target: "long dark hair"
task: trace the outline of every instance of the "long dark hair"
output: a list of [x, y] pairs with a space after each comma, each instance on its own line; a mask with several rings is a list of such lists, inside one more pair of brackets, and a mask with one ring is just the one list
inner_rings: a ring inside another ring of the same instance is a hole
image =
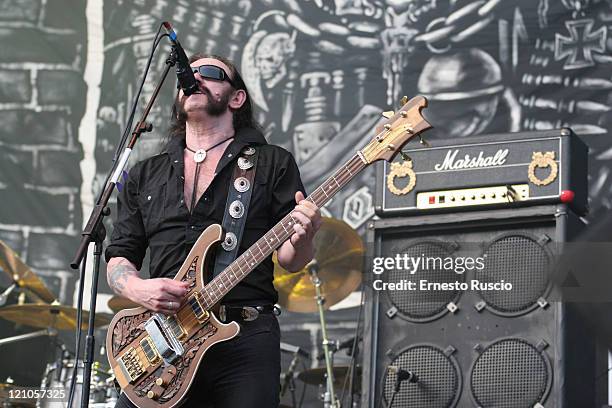
[[[252, 101], [244, 81], [233, 62], [222, 56], [200, 53], [196, 53], [189, 58], [189, 64], [203, 58], [211, 58], [219, 61], [225, 64], [230, 70], [229, 74], [236, 90], [244, 90], [246, 94], [246, 99], [242, 106], [233, 112], [233, 127], [236, 132], [243, 128], [253, 128], [260, 129], [260, 125], [256, 121], [254, 117]], [[168, 131], [169, 139], [176, 137], [185, 138], [185, 134], [186, 114], [179, 112], [178, 105], [178, 91], [173, 106], [171, 122]]]

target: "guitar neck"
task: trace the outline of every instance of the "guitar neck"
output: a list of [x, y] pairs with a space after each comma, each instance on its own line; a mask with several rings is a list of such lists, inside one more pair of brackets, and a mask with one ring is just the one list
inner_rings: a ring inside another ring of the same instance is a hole
[[[271, 254], [294, 233], [293, 225], [297, 222], [290, 212], [269, 231], [202, 289], [201, 294], [208, 310], [223, 298], [227, 293]], [[359, 154], [356, 154], [342, 166], [310, 195], [306, 199], [320, 208], [324, 205], [357, 174], [368, 165]]]

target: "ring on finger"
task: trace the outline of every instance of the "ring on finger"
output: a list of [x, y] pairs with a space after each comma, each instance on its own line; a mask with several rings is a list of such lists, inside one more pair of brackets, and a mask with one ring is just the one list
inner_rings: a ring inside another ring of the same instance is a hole
[[171, 301], [168, 303], [169, 309], [173, 309], [173, 302]]

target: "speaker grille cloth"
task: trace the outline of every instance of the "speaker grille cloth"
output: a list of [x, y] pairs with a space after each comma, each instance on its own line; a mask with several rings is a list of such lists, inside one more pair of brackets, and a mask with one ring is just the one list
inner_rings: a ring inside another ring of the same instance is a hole
[[550, 381], [550, 368], [542, 354], [534, 347], [525, 341], [518, 339], [508, 339], [494, 343], [487, 347], [477, 359], [471, 372], [471, 388], [473, 397], [481, 408], [531, 408], [544, 397]]
[[[391, 302], [403, 316], [410, 320], [418, 320], [430, 318], [447, 311], [446, 306], [451, 302], [456, 300], [460, 294], [459, 290], [449, 291], [439, 290], [387, 290]], [[394, 269], [388, 272], [388, 282], [399, 282], [403, 279], [414, 282], [418, 289], [420, 280], [425, 279], [430, 282], [440, 283], [445, 282], [465, 281], [464, 275], [457, 274], [452, 270], [445, 270], [441, 268], [433, 268], [436, 270], [426, 270], [419, 268], [413, 275], [405, 270]], [[427, 257], [441, 259], [451, 256], [451, 252], [444, 243], [428, 242], [423, 242], [410, 246], [404, 250], [396, 251], [400, 254], [404, 253], [413, 258]]]
[[530, 237], [522, 235], [511, 235], [496, 240], [486, 250], [483, 270], [475, 271], [475, 278], [482, 282], [496, 282], [503, 280], [512, 284], [512, 290], [501, 290], [479, 291], [480, 295], [491, 308], [503, 313], [521, 313], [535, 305], [540, 297], [544, 296], [548, 285], [548, 275], [550, 264], [549, 256], [543, 246]]
[[[411, 383], [403, 381], [393, 403], [393, 408], [409, 407], [428, 408], [444, 408], [453, 406], [458, 398], [460, 376], [456, 364], [439, 349], [431, 346], [415, 346], [407, 349], [397, 356], [390, 365], [406, 370], [412, 371], [418, 378], [418, 383]], [[396, 376], [395, 372], [387, 371], [384, 384], [384, 394], [386, 405], [390, 402], [393, 393]]]

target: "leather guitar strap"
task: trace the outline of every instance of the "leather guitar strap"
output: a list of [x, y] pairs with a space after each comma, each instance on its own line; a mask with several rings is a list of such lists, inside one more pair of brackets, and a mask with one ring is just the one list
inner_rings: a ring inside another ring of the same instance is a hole
[[236, 164], [233, 175], [233, 180], [232, 184], [229, 188], [222, 224], [222, 228], [225, 233], [224, 239], [218, 248], [216, 254], [215, 266], [212, 275], [208, 278], [211, 280], [221, 272], [235, 260], [239, 249], [246, 222], [251, 196], [254, 186], [254, 181], [257, 167], [258, 151], [252, 147], [246, 147], [241, 152]]

